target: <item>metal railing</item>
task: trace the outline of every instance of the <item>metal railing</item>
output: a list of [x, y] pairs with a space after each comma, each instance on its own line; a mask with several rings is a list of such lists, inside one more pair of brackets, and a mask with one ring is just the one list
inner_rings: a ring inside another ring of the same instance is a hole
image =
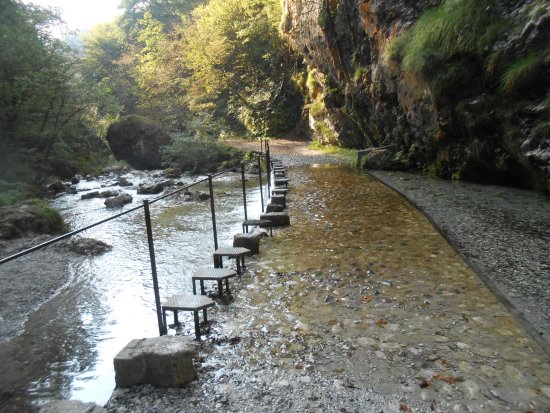
[[162, 316], [155, 254], [150, 205], [188, 190], [195, 186], [208, 182], [210, 202], [210, 208], [213, 236], [214, 250], [218, 249], [218, 234], [216, 222], [216, 215], [213, 180], [223, 175], [240, 171], [240, 177], [242, 185], [244, 220], [248, 217], [246, 193], [246, 187], [245, 170], [246, 166], [257, 164], [261, 199], [261, 203], [262, 213], [264, 210], [264, 201], [262, 183], [262, 159], [264, 159], [267, 167], [268, 197], [270, 196], [269, 188], [270, 184], [270, 176], [269, 147], [267, 142], [265, 142], [265, 153], [263, 142], [261, 151], [252, 151], [256, 158], [255, 160], [248, 162], [242, 162], [239, 166], [230, 168], [215, 174], [211, 174], [204, 178], [171, 192], [150, 200], [144, 200], [142, 205], [131, 208], [102, 220], [64, 234], [4, 258], [0, 259], [0, 266], [4, 264], [56, 243], [103, 224], [142, 209], [144, 210], [145, 223], [147, 235], [155, 301], [159, 330], [159, 334], [163, 335], [165, 331]]

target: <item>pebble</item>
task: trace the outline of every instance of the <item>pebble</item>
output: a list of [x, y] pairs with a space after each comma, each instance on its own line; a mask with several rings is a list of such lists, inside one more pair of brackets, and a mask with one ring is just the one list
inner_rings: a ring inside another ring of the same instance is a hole
[[472, 380], [465, 380], [462, 384], [463, 387], [469, 399], [474, 400], [478, 399], [480, 394], [480, 389], [478, 384]]

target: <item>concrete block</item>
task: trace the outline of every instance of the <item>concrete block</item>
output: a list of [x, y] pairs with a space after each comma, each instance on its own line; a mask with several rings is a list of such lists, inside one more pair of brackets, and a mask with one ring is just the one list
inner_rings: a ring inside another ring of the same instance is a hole
[[259, 253], [259, 250], [261, 234], [256, 232], [250, 233], [239, 233], [234, 235], [233, 247], [243, 247], [249, 249], [253, 253]]
[[271, 203], [273, 204], [282, 205], [284, 209], [285, 207], [286, 209], [286, 195], [282, 194], [277, 194], [279, 195], [272, 195], [271, 198]]
[[260, 219], [264, 219], [269, 220], [272, 222], [272, 226], [275, 227], [279, 227], [286, 226], [290, 225], [290, 219], [288, 214], [284, 212], [267, 212], [269, 213], [262, 214], [260, 215]]
[[266, 205], [266, 211], [267, 213], [274, 212], [283, 212], [284, 209], [282, 205], [275, 204], [271, 203], [270, 203]]
[[100, 406], [93, 403], [84, 403], [80, 401], [76, 400], [58, 400], [49, 403], [40, 409], [39, 413], [107, 413], [107, 410]]
[[191, 338], [182, 336], [166, 336], [133, 340], [117, 354], [114, 361], [116, 387], [128, 387], [138, 384], [149, 384], [161, 387], [182, 387], [196, 378], [197, 374], [192, 361], [195, 351], [195, 345]]

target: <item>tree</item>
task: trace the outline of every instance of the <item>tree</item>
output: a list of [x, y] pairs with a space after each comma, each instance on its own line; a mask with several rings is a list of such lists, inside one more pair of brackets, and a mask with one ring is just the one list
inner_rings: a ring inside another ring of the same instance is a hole
[[278, 26], [281, 13], [279, 0], [212, 0], [207, 4], [196, 8], [193, 13], [193, 22], [184, 33], [186, 44], [186, 63], [192, 72], [191, 81], [188, 92], [190, 104], [196, 109], [213, 109], [220, 112], [226, 107], [254, 134], [279, 133], [289, 130], [299, 118], [301, 111], [301, 98], [290, 80], [294, 64], [294, 60], [290, 50], [279, 35]]
[[93, 126], [97, 124], [98, 109], [107, 103], [102, 85], [88, 80], [82, 74], [78, 55], [57, 39], [51, 37], [46, 30], [49, 24], [59, 20], [56, 15], [47, 10], [13, 1], [8, 0], [0, 4], [0, 122], [0, 163], [4, 169], [0, 171], [3, 178], [16, 178], [41, 183], [61, 164], [64, 156], [69, 164], [77, 159], [73, 148], [84, 148], [78, 140], [93, 136]]

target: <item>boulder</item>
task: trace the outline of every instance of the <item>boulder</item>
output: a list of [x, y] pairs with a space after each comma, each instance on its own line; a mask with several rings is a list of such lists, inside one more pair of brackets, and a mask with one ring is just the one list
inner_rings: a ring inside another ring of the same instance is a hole
[[81, 195], [81, 199], [84, 200], [89, 199], [96, 198], [100, 197], [100, 195], [99, 191], [93, 191]]
[[157, 194], [163, 191], [165, 186], [165, 182], [159, 182], [161, 183], [149, 184], [139, 184], [137, 191], [137, 194]]
[[94, 403], [85, 403], [80, 401], [74, 400], [58, 400], [49, 403], [40, 409], [39, 413], [107, 413], [107, 410], [100, 406]]
[[123, 118], [111, 124], [107, 132], [107, 140], [112, 151], [117, 160], [122, 160], [126, 161], [133, 167], [139, 169], [161, 169], [163, 164], [161, 152], [161, 148], [170, 144], [171, 140], [169, 135], [157, 124], [144, 117], [132, 115]]
[[127, 179], [127, 178], [122, 177], [118, 179], [118, 185], [122, 187], [126, 187], [133, 186], [134, 184], [128, 180]]
[[61, 180], [57, 180], [52, 183], [48, 185], [47, 189], [50, 191], [55, 192], [60, 192], [65, 190], [67, 186], [68, 185], [64, 184]]
[[75, 237], [71, 237], [71, 238], [61, 241], [56, 244], [56, 248], [61, 249], [66, 249], [80, 255], [91, 256], [96, 256], [112, 250], [112, 246], [107, 244], [102, 241], [90, 238]]
[[106, 191], [102, 191], [99, 193], [99, 197], [104, 198], [108, 198], [115, 197], [119, 195], [119, 191], [117, 190], [104, 190]]
[[132, 196], [126, 193], [123, 193], [115, 197], [109, 198], [106, 199], [104, 203], [107, 208], [120, 208], [124, 206], [124, 205], [132, 202], [133, 200]]
[[45, 201], [30, 200], [13, 205], [0, 208], [0, 239], [9, 239], [17, 237], [29, 232], [40, 234], [52, 234], [61, 232], [67, 230], [67, 227], [57, 210], [50, 207]]
[[357, 151], [357, 165], [365, 169], [382, 170], [388, 170], [395, 169], [394, 153], [387, 148], [368, 148], [364, 150]]
[[191, 338], [183, 336], [171, 336], [166, 335], [159, 337], [133, 340], [115, 356], [114, 363], [116, 387], [128, 387], [140, 384], [148, 384], [161, 387], [182, 387], [189, 383], [196, 378], [197, 373], [193, 363], [193, 358], [195, 354], [195, 346]]
[[275, 227], [279, 227], [286, 226], [290, 225], [290, 219], [288, 214], [284, 212], [269, 212], [260, 215], [260, 219], [263, 220], [269, 220], [272, 222], [272, 226]]
[[256, 232], [257, 233], [239, 233], [234, 235], [233, 247], [243, 247], [248, 249], [254, 254], [259, 252], [261, 234]]
[[181, 169], [177, 168], [168, 168], [163, 171], [163, 175], [168, 178], [179, 178], [182, 174], [182, 173]]
[[266, 212], [268, 213], [273, 212], [283, 212], [284, 208], [282, 205], [270, 203], [271, 204], [267, 204], [266, 208]]

